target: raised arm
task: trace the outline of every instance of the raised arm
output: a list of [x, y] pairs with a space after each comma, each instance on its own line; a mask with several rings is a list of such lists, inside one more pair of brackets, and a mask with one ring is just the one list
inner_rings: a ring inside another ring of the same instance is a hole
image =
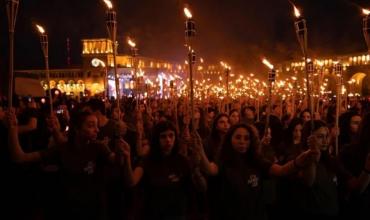
[[18, 129], [16, 117], [14, 112], [14, 108], [7, 112], [7, 121], [9, 131], [8, 136], [8, 145], [11, 155], [12, 160], [18, 163], [33, 162], [41, 160], [41, 154], [38, 152], [25, 153], [22, 149], [19, 142], [18, 135]]
[[121, 165], [123, 165], [123, 170], [126, 184], [131, 187], [137, 185], [140, 181], [144, 173], [144, 169], [140, 166], [135, 168], [134, 170], [132, 169], [130, 148], [129, 144], [122, 139], [119, 142], [118, 153], [117, 157], [120, 157]]

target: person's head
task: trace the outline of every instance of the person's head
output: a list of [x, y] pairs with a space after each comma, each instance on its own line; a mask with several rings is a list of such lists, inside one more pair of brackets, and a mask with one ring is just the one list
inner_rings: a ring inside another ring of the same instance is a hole
[[302, 111], [300, 115], [300, 117], [303, 121], [304, 123], [311, 120], [311, 116], [310, 111], [306, 109], [307, 110]]
[[253, 157], [258, 152], [259, 142], [257, 131], [253, 126], [244, 124], [238, 124], [233, 126], [232, 126], [226, 134], [222, 147], [221, 154], [221, 160], [233, 160], [235, 157], [235, 155], [243, 155], [249, 159]]
[[215, 136], [219, 137], [221, 135], [225, 135], [228, 130], [230, 126], [229, 121], [228, 115], [226, 114], [220, 114], [214, 119], [212, 129], [212, 136], [215, 137]]
[[71, 127], [72, 127], [70, 135], [70, 139], [74, 139], [69, 141], [75, 141], [73, 140], [78, 139], [84, 141], [92, 141], [96, 140], [99, 131], [97, 118], [93, 113], [89, 112], [77, 112], [72, 116], [71, 121]]
[[98, 117], [106, 114], [105, 104], [102, 100], [94, 98], [88, 101], [88, 105], [92, 112], [94, 114]]
[[216, 113], [215, 109], [211, 108], [208, 108], [208, 117], [209, 121], [212, 121], [214, 118]]
[[285, 142], [288, 144], [299, 143], [301, 143], [302, 134], [303, 124], [304, 124], [302, 119], [298, 118], [295, 118], [290, 122], [288, 127], [286, 131], [286, 138]]
[[250, 120], [253, 121], [255, 117], [255, 108], [252, 106], [247, 106], [249, 107], [244, 107], [242, 110], [242, 118], [246, 120]]
[[358, 132], [359, 130], [359, 129], [361, 122], [361, 116], [357, 114], [355, 115], [353, 115], [350, 119], [350, 132], [354, 134]]
[[239, 123], [240, 119], [239, 115], [239, 111], [236, 109], [234, 109], [230, 111], [229, 116], [230, 125], [234, 125], [238, 123]]
[[315, 136], [316, 142], [318, 146], [321, 151], [327, 151], [329, 148], [330, 134], [329, 129], [327, 125], [324, 121], [319, 120], [315, 120], [313, 121], [313, 125], [312, 134], [311, 131], [311, 121], [308, 122], [304, 124], [302, 131], [302, 142], [304, 146], [304, 148], [308, 148], [307, 142], [308, 138], [311, 134]]
[[171, 122], [167, 121], [163, 121], [154, 126], [153, 131], [152, 137], [152, 141], [151, 145], [152, 149], [150, 154], [155, 157], [158, 157], [166, 155], [172, 155], [178, 153], [178, 144], [176, 128], [175, 127]]
[[122, 108], [119, 109], [117, 105], [113, 105], [112, 107], [111, 118], [115, 120], [122, 120], [125, 114], [124, 111], [124, 109]]

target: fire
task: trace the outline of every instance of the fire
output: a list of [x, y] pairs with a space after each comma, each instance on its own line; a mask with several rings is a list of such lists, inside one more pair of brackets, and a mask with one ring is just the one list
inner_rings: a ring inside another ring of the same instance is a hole
[[103, 0], [106, 5], [108, 8], [108, 9], [112, 9], [113, 7], [113, 5], [111, 1], [109, 0]]
[[41, 26], [37, 24], [36, 25], [36, 26], [38, 30], [41, 34], [44, 34], [45, 32], [44, 28]]
[[367, 16], [370, 14], [370, 10], [366, 9], [362, 9], [362, 13]]
[[189, 19], [192, 18], [192, 15], [190, 11], [186, 6], [184, 9], [185, 16]]
[[264, 58], [262, 62], [264, 64], [270, 69], [273, 69], [274, 67], [268, 60]]
[[136, 47], [136, 43], [130, 39], [128, 39], [127, 43], [132, 47], [134, 47], [132, 48]]
[[294, 9], [294, 13], [297, 18], [298, 18], [302, 15], [301, 14], [298, 8], [294, 5], [293, 4]]

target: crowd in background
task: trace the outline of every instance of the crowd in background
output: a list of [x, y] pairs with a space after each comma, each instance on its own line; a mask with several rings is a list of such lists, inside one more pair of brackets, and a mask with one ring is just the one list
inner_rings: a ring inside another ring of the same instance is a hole
[[[343, 105], [339, 118], [339, 129], [335, 127], [336, 110], [335, 103], [320, 103], [320, 112], [310, 113], [304, 105], [298, 106], [296, 112], [290, 112], [286, 102], [273, 103], [270, 115], [265, 104], [258, 109], [251, 100], [231, 100], [222, 104], [216, 99], [196, 103], [192, 119], [190, 112], [189, 100], [185, 98], [137, 100], [123, 96], [119, 107], [114, 100], [97, 96], [77, 99], [60, 95], [53, 97], [54, 112], [50, 113], [49, 101], [45, 98], [21, 97], [14, 99], [14, 108], [8, 110], [6, 98], [0, 98], [0, 168], [2, 176], [0, 181], [1, 219], [150, 219], [177, 220], [268, 219], [370, 219], [370, 125], [369, 102], [365, 100], [353, 100], [348, 107]], [[339, 143], [336, 148], [336, 135]]]

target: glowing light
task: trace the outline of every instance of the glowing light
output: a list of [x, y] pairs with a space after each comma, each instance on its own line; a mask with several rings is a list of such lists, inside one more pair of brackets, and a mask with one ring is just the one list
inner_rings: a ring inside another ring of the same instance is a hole
[[103, 0], [106, 5], [108, 8], [108, 9], [112, 9], [113, 7], [113, 5], [111, 1], [109, 0]]
[[294, 5], [293, 4], [294, 10], [294, 14], [296, 17], [297, 18], [301, 17], [301, 14], [298, 8]]
[[370, 14], [370, 10], [366, 9], [362, 9], [362, 13], [367, 16]]
[[185, 15], [188, 19], [192, 18], [192, 14], [188, 8], [186, 6], [184, 9], [184, 13]]
[[136, 43], [130, 39], [128, 39], [127, 42], [129, 45], [129, 46], [133, 48], [136, 47]]
[[262, 61], [262, 63], [266, 65], [269, 69], [273, 69], [274, 67], [268, 60], [264, 58]]
[[45, 32], [44, 28], [41, 26], [37, 24], [36, 23], [37, 30], [38, 28], [39, 33], [44, 34]]

